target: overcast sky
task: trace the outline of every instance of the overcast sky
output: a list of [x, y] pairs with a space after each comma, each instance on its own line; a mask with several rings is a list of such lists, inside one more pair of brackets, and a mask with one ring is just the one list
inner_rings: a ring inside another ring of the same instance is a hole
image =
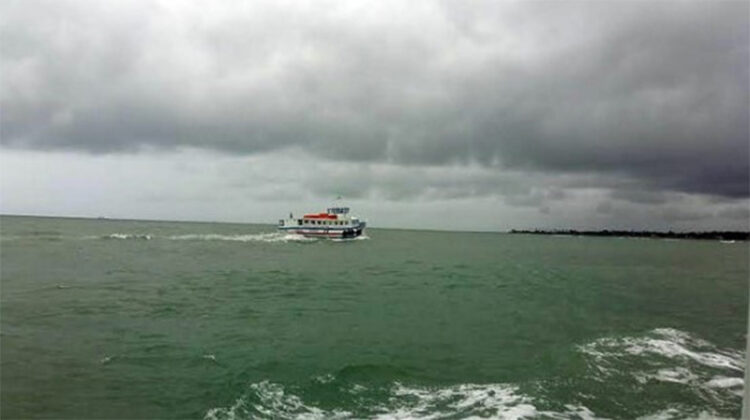
[[218, 1], [0, 1], [0, 46], [3, 55], [0, 88], [0, 213], [272, 223], [289, 212], [320, 211], [339, 195], [373, 226], [506, 231], [511, 228], [748, 229], [750, 218], [749, 130], [750, 96], [750, 3], [746, 1], [607, 1], [601, 2], [511, 1]]

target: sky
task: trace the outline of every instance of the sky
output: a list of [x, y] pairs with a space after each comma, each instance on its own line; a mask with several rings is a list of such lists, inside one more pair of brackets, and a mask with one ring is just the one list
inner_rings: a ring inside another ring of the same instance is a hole
[[0, 213], [9, 214], [271, 223], [291, 212], [301, 214], [344, 203], [375, 227], [495, 231], [536, 228], [694, 230], [750, 229], [750, 2], [744, 1], [415, 1], [134, 1], [4, 0], [0, 5]]

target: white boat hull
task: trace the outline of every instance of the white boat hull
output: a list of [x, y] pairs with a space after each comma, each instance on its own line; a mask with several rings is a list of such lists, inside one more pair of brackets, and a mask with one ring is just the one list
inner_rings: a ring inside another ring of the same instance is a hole
[[361, 223], [355, 226], [347, 226], [339, 228], [327, 227], [310, 227], [288, 226], [280, 226], [278, 230], [289, 233], [301, 235], [306, 237], [329, 238], [338, 239], [355, 238], [360, 236], [364, 233], [365, 223]]

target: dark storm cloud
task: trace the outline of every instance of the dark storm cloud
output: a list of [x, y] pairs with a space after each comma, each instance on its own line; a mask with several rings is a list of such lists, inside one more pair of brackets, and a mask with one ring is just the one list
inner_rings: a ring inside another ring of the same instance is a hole
[[[22, 1], [2, 3], [2, 145], [19, 148], [79, 150], [94, 153], [196, 147], [236, 154], [252, 154], [272, 150], [297, 149], [321, 159], [414, 166], [469, 165], [536, 172], [547, 175], [566, 173], [588, 174], [589, 182], [614, 178], [635, 181], [647, 193], [622, 192], [620, 199], [659, 202], [659, 190], [740, 198], [748, 196], [748, 7], [748, 2], [584, 2], [474, 3], [454, 2], [407, 4], [400, 3], [307, 5], [259, 2], [192, 8], [183, 3], [136, 2], [120, 3]], [[430, 185], [389, 175], [363, 172], [351, 175], [367, 186], [376, 175], [387, 196], [395, 200], [432, 191], [439, 197], [496, 194], [490, 182], [431, 181]], [[539, 205], [555, 197], [530, 194], [520, 198], [504, 191], [510, 203]], [[365, 193], [348, 180], [319, 188], [356, 195]]]
[[372, 196], [379, 199], [396, 200], [436, 200], [474, 198], [489, 196], [518, 198], [519, 200], [533, 193], [532, 188], [534, 181], [540, 181], [517, 173], [490, 171], [474, 167], [412, 167], [408, 168], [392, 165], [329, 165], [319, 170], [324, 176], [306, 178], [303, 183], [305, 189], [323, 197], [332, 197], [341, 196], [349, 198], [363, 198]]

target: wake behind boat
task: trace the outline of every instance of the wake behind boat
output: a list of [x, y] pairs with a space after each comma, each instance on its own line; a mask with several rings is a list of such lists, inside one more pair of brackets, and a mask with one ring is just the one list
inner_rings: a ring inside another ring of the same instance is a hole
[[350, 215], [348, 207], [333, 207], [328, 209], [325, 213], [306, 214], [301, 218], [296, 218], [290, 213], [289, 218], [279, 220], [278, 230], [285, 232], [299, 234], [308, 237], [347, 238], [355, 238], [362, 235], [366, 225], [365, 221]]

